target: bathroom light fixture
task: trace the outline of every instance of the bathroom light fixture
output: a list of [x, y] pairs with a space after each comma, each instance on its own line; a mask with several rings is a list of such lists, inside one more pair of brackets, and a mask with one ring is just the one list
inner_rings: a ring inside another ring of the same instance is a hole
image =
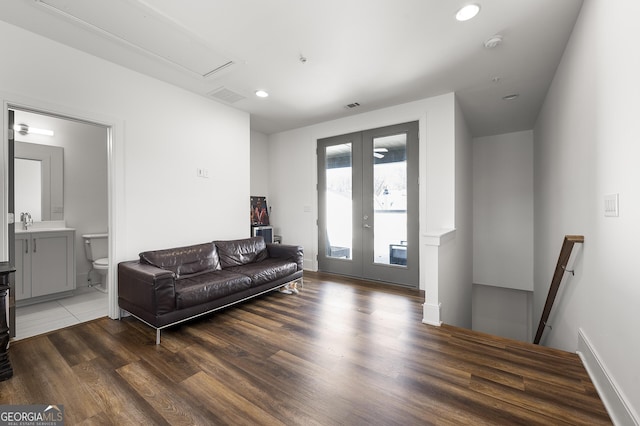
[[31, 127], [24, 123], [14, 124], [14, 130], [23, 135], [32, 134], [42, 135], [47, 136], [54, 136], [54, 131], [52, 130], [35, 128]]
[[263, 98], [265, 98], [269, 96], [268, 92], [267, 92], [263, 90], [257, 90], [255, 93], [256, 96]]
[[480, 10], [480, 6], [477, 4], [468, 4], [459, 9], [455, 16], [458, 21], [462, 22], [467, 21], [473, 18], [478, 14]]

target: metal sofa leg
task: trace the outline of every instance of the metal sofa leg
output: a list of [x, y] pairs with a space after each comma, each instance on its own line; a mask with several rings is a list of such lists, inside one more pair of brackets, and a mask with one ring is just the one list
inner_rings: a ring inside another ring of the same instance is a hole
[[160, 344], [161, 330], [162, 329], [158, 328], [156, 330], [156, 345], [158, 345]]

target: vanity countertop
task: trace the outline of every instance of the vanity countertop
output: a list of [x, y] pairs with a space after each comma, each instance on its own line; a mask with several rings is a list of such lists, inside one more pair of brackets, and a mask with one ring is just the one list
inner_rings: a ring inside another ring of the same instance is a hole
[[73, 228], [62, 227], [50, 228], [30, 228], [27, 230], [23, 229], [21, 225], [20, 224], [20, 228], [16, 227], [15, 232], [16, 234], [29, 233], [35, 233], [52, 232], [71, 231], [75, 231], [75, 229]]
[[28, 227], [30, 228], [25, 230], [21, 222], [15, 222], [15, 234], [28, 233], [48, 232], [71, 231], [75, 231], [75, 228], [67, 228], [65, 221], [46, 221], [42, 222], [35, 222]]

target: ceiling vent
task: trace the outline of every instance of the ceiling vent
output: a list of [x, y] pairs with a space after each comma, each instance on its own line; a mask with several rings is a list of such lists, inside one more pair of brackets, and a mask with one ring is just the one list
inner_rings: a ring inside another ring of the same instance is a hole
[[347, 109], [351, 109], [356, 108], [360, 106], [360, 103], [356, 102], [348, 104], [344, 107]]
[[209, 95], [215, 99], [223, 102], [228, 104], [232, 104], [241, 100], [245, 99], [245, 97], [235, 92], [224, 87], [221, 87], [209, 93]]

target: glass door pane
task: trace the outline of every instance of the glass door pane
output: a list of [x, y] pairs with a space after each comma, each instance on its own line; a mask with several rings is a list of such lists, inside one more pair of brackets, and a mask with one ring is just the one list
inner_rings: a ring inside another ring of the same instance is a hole
[[353, 161], [352, 148], [352, 143], [345, 143], [325, 147], [325, 197], [326, 239], [325, 251], [327, 257], [348, 259], [352, 259], [353, 246], [352, 241], [352, 197], [353, 193], [352, 170]]
[[417, 287], [419, 278], [418, 245], [418, 122], [411, 122], [364, 131], [362, 137], [364, 154], [363, 159], [362, 228], [363, 278]]
[[373, 231], [374, 243], [373, 262], [378, 264], [406, 266], [407, 260], [407, 133], [373, 138], [373, 197], [374, 227]]

